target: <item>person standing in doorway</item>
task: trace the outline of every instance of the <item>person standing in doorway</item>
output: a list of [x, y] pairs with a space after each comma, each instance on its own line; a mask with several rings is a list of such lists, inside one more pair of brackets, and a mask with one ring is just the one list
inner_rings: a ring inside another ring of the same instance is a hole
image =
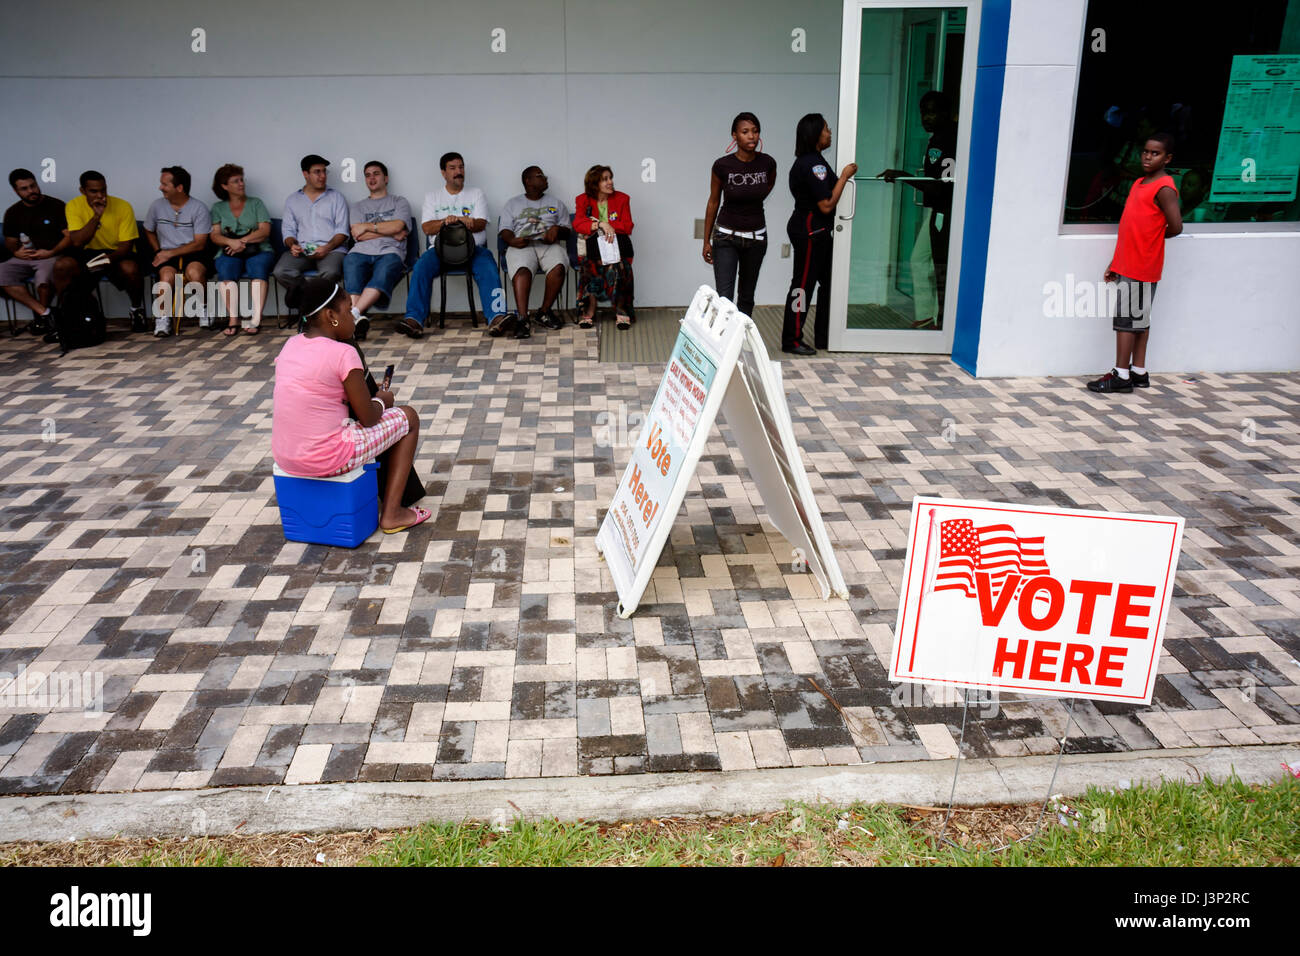
[[702, 254], [705, 262], [713, 265], [716, 289], [722, 297], [732, 300], [743, 314], [752, 316], [756, 283], [767, 248], [767, 235], [763, 203], [775, 186], [777, 165], [772, 157], [761, 152], [760, 123], [752, 112], [742, 112], [735, 117], [731, 129], [735, 151], [716, 160], [711, 171], [710, 195], [706, 208]]
[[[829, 322], [829, 288], [831, 267], [833, 215], [846, 183], [856, 174], [857, 164], [851, 163], [845, 166], [836, 180], [832, 181], [831, 167], [822, 153], [832, 143], [832, 132], [821, 113], [810, 113], [801, 118], [796, 129], [796, 160], [789, 173], [789, 185], [796, 205], [786, 227], [793, 251], [792, 279], [786, 301], [782, 337], [782, 352], [800, 355], [814, 355], [817, 349], [828, 348]], [[819, 289], [814, 333], [815, 349], [802, 342], [803, 326], [814, 287]]]
[[[904, 183], [920, 191], [926, 212], [916, 238], [910, 259], [914, 290], [914, 328], [942, 328], [956, 157], [957, 126], [952, 117], [951, 99], [943, 92], [932, 90], [922, 96], [919, 105], [921, 124], [930, 135], [921, 179], [904, 178]], [[886, 169], [877, 176], [890, 183], [909, 174], [898, 169]]]

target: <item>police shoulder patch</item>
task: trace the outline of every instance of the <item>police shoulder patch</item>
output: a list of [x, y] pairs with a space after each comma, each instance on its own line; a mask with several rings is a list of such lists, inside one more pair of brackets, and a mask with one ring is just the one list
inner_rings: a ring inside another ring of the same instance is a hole
[[817, 164], [812, 167], [812, 172], [819, 180], [823, 180], [827, 177], [828, 170], [826, 166], [821, 164]]

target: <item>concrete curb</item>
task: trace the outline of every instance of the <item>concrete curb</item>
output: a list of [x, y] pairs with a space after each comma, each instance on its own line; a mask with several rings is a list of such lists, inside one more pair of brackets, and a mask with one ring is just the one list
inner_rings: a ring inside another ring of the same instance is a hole
[[[954, 765], [947, 760], [832, 767], [454, 782], [356, 783], [0, 798], [0, 842], [69, 840], [91, 838], [226, 835], [238, 828], [241, 833], [302, 832], [400, 828], [434, 820], [552, 817], [608, 821], [649, 817], [733, 815], [781, 809], [787, 801], [847, 803], [858, 801], [946, 806]], [[1163, 780], [1225, 779], [1234, 773], [1247, 783], [1268, 783], [1282, 778], [1281, 762], [1295, 759], [1295, 745], [1209, 748], [1065, 756], [1052, 790], [1067, 795], [1081, 794], [1091, 785], [1103, 788]], [[1045, 798], [1055, 756], [967, 759], [961, 768], [956, 797], [958, 805], [1032, 802]]]

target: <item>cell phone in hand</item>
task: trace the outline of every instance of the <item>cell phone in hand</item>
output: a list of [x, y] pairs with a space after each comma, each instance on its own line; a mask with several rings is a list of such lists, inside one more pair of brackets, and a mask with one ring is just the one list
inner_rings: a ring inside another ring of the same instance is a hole
[[386, 367], [381, 387], [384, 390], [389, 390], [395, 367], [392, 363]]

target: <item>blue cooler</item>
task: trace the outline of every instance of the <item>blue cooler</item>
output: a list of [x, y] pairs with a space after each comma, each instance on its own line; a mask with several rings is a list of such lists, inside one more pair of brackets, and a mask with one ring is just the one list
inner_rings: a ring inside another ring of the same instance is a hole
[[276, 495], [280, 511], [284, 535], [288, 540], [354, 548], [369, 537], [378, 527], [379, 505], [377, 482], [378, 462], [371, 462], [344, 474], [322, 478], [291, 476], [275, 465], [273, 470]]

